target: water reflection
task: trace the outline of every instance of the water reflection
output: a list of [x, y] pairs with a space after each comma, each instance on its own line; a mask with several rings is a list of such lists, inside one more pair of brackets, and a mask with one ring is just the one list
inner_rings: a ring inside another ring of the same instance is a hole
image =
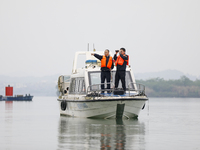
[[13, 109], [13, 101], [5, 101], [5, 110], [9, 111]]
[[13, 130], [12, 131], [13, 119], [13, 101], [5, 101], [5, 112], [4, 114], [5, 122], [4, 122], [5, 124], [3, 133], [0, 134], [4, 137], [5, 146], [6, 145], [5, 149], [9, 149], [9, 145], [12, 144], [12, 135], [11, 137]]
[[5, 120], [10, 122], [11, 121], [12, 121], [13, 105], [13, 101], [5, 101]]
[[121, 149], [119, 150], [128, 149], [144, 149], [145, 147], [144, 137], [145, 133], [145, 124], [140, 122], [137, 120], [119, 120], [111, 119], [107, 120], [101, 119], [90, 119], [80, 118], [64, 117], [60, 117], [60, 119], [58, 129], [58, 150], [63, 149], [98, 149], [102, 150], [111, 149]]

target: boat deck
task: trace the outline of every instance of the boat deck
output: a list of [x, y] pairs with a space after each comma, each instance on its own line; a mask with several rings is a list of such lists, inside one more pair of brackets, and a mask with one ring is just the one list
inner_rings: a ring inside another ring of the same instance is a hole
[[[122, 95], [116, 95], [112, 93], [108, 94], [110, 93], [102, 93], [100, 94], [106, 97], [112, 97], [110, 96], [115, 97], [129, 97], [129, 93], [126, 93]], [[137, 93], [131, 93], [131, 96], [137, 95]]]

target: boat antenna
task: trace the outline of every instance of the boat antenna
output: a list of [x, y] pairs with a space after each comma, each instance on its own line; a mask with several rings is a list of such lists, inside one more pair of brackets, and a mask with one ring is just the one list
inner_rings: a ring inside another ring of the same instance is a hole
[[96, 50], [93, 42], [93, 49], [94, 53]]
[[89, 42], [88, 44], [88, 52], [89, 50]]

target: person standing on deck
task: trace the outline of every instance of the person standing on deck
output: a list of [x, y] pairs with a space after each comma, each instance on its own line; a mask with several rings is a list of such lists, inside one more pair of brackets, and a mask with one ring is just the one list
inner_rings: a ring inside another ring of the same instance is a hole
[[[98, 59], [101, 60], [101, 86], [102, 92], [100, 93], [104, 93], [103, 88], [104, 90], [104, 86], [105, 80], [106, 78], [106, 82], [110, 84], [107, 84], [107, 89], [110, 89], [110, 85], [111, 73], [111, 69], [113, 69], [114, 68], [113, 61], [112, 57], [109, 55], [109, 51], [107, 48], [104, 52], [104, 53], [103, 57], [102, 55], [99, 55], [95, 53], [91, 53], [91, 55], [92, 55]], [[107, 93], [110, 93], [110, 91], [107, 91]]]
[[[129, 65], [129, 56], [124, 53], [126, 52], [125, 48], [121, 48], [120, 51], [121, 52], [117, 51], [116, 50], [116, 54], [114, 56], [115, 64], [117, 68], [116, 67], [115, 82], [115, 88], [118, 88], [119, 82], [120, 78], [121, 79], [123, 90], [126, 91], [126, 83], [125, 79], [126, 71], [126, 65]], [[119, 56], [117, 56], [118, 52], [119, 52]]]

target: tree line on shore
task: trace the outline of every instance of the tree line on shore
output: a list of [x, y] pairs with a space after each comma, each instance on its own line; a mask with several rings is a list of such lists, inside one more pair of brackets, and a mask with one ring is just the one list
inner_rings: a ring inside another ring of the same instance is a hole
[[[161, 78], [156, 78], [145, 80], [136, 80], [136, 83], [140, 83], [145, 85], [145, 89], [147, 97], [200, 97], [200, 80], [196, 79], [195, 81], [191, 80], [187, 77], [183, 75], [180, 79], [174, 80], [165, 80]], [[14, 86], [14, 94], [30, 94], [36, 96], [57, 96], [57, 88], [54, 88], [58, 86], [57, 85], [56, 79], [57, 81], [57, 76], [49, 77], [49, 80], [47, 77], [40, 79], [39, 77], [37, 80], [34, 78], [27, 78], [27, 80], [15, 78], [1, 78], [0, 83], [0, 95], [5, 95], [5, 87], [9, 84], [11, 84], [11, 86]], [[46, 80], [44, 83], [44, 79]]]
[[136, 80], [136, 83], [140, 83], [145, 85], [145, 91], [147, 96], [152, 97], [200, 97], [200, 80], [196, 79], [195, 81], [190, 80], [188, 77], [184, 76], [183, 75], [180, 79], [174, 80], [165, 80], [161, 78], [156, 78], [145, 80]]

